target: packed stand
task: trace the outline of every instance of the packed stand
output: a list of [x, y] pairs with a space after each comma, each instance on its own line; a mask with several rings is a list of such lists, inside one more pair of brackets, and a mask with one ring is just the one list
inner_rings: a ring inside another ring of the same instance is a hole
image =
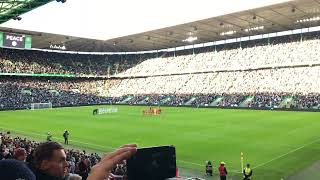
[[294, 102], [291, 106], [292, 108], [303, 109], [309, 109], [314, 107], [318, 107], [319, 110], [320, 108], [320, 98], [319, 94], [308, 94], [307, 96], [299, 94], [294, 97]]
[[[254, 95], [254, 99], [249, 105], [249, 107], [260, 108], [267, 108], [277, 106], [279, 106], [282, 101], [283, 101], [285, 97], [290, 96], [290, 95], [283, 93], [259, 93]], [[299, 98], [303, 98], [305, 97], [301, 97]]]
[[158, 53], [130, 54], [81, 54], [61, 52], [51, 52], [31, 50], [0, 49], [0, 73], [39, 73], [58, 74], [95, 75], [115, 75], [117, 74], [126, 76], [139, 75], [146, 75], [151, 76], [155, 75], [174, 74], [190, 73], [225, 70], [237, 70], [257, 68], [286, 66], [290, 65], [301, 64], [307, 65], [312, 64], [319, 64], [319, 46], [320, 48], [319, 32], [313, 33], [302, 34], [302, 40], [300, 35], [294, 35], [279, 37], [274, 37], [269, 40], [265, 39], [217, 45], [213, 47], [207, 47], [191, 50], [178, 51], [177, 53], [168, 52], [164, 54]]
[[245, 46], [239, 47], [225, 48], [224, 45], [217, 45], [222, 47], [208, 52], [204, 52], [173, 57], [164, 57], [149, 59], [129, 69], [121, 74], [126, 75], [146, 75], [150, 76], [155, 75], [190, 73], [226, 70], [238, 70], [285, 66], [298, 65], [320, 64], [319, 53], [320, 41], [318, 38], [310, 39], [306, 38], [304, 41], [300, 41], [300, 36], [295, 36], [291, 39], [289, 35], [284, 37], [278, 37], [271, 41], [271, 44], [266, 43], [258, 44], [254, 41], [244, 42]]
[[[216, 106], [229, 107], [237, 107], [244, 101], [246, 96], [253, 96], [254, 100], [248, 103], [248, 107], [265, 107], [270, 106], [271, 99], [277, 107], [281, 104], [285, 97], [293, 97], [291, 105], [292, 108], [309, 108], [317, 106], [319, 103], [318, 94], [320, 94], [320, 66], [308, 67], [296, 67], [273, 69], [213, 73], [193, 74], [124, 79], [108, 80], [73, 79], [19, 78], [8, 77], [0, 79], [0, 109], [23, 109], [30, 108], [30, 103], [46, 103], [50, 102], [54, 107], [67, 106], [72, 106], [96, 104], [111, 104], [120, 103], [125, 100], [129, 95], [134, 97], [123, 103], [130, 104], [163, 105], [173, 105], [171, 106], [184, 105], [201, 106], [212, 103], [218, 96], [223, 96], [222, 101], [218, 102]], [[190, 104], [186, 104], [193, 96], [197, 97]]]
[[[244, 103], [247, 96], [252, 96], [253, 100], [248, 101], [245, 105], [257, 108], [286, 105], [295, 108], [310, 108], [317, 107], [319, 103], [320, 85], [320, 46], [319, 33], [303, 34], [302, 40], [300, 35], [295, 35], [242, 42], [241, 46], [237, 43], [220, 45], [198, 49], [195, 54], [191, 50], [180, 51], [176, 54], [171, 52], [160, 55], [153, 53], [149, 54], [101, 55], [77, 54], [23, 50], [0, 49], [0, 71], [18, 73], [72, 73], [86, 75], [109, 75], [119, 73], [119, 77], [113, 77], [109, 79], [85, 79], [81, 78], [59, 79], [45, 78], [7, 77], [0, 79], [0, 109], [13, 109], [28, 108], [31, 103], [43, 103], [50, 102], [55, 106], [71, 106], [91, 104], [114, 103], [157, 105], [183, 105], [202, 106], [209, 105], [215, 101], [217, 106], [230, 107], [236, 107]], [[222, 96], [221, 101], [216, 101], [218, 96]], [[283, 102], [287, 97], [288, 103]]]
[[320, 94], [320, 66], [307, 66], [305, 67], [275, 68], [246, 71], [239, 71], [227, 72], [211, 73], [191, 74], [179, 75], [161, 76], [141, 78], [132, 78], [124, 79], [116, 86], [110, 86], [107, 90], [107, 95], [114, 97], [118, 97], [130, 94], [178, 94], [176, 95], [185, 94], [219, 94], [226, 93], [224, 94], [245, 93], [251, 94], [266, 93], [289, 93], [296, 94], [301, 93], [305, 95], [312, 93]]
[[201, 94], [197, 95], [193, 95], [197, 98], [192, 102], [193, 107], [194, 106], [198, 106], [196, 107], [203, 106], [208, 106], [212, 103], [219, 97], [221, 96], [217, 95], [208, 95]]
[[229, 95], [222, 95], [223, 99], [217, 104], [217, 106], [224, 107], [238, 107], [243, 100], [244, 102], [244, 99], [246, 96], [242, 94], [233, 94]]
[[[172, 106], [182, 106], [205, 107], [223, 107], [232, 108], [243, 107], [259, 109], [287, 108], [296, 109], [320, 109], [320, 96], [315, 95], [296, 95], [292, 93], [253, 93], [249, 94], [245, 93], [237, 94], [238, 93], [229, 94], [184, 94], [178, 95], [166, 94], [158, 95], [160, 94], [155, 94], [135, 95], [137, 96], [129, 95], [124, 97], [132, 97], [126, 102], [121, 104], [138, 105], [146, 105], [155, 106], [159, 105]], [[122, 101], [118, 101], [114, 104], [120, 103]]]
[[15, 78], [7, 77], [5, 78], [1, 78], [0, 83], [0, 109], [25, 109], [30, 108], [30, 103], [52, 103], [53, 107], [66, 106], [71, 106], [84, 105], [110, 103], [114, 102], [119, 98], [111, 97], [106, 97], [103, 89], [105, 85], [106, 85], [104, 81], [93, 81], [82, 79], [72, 79], [68, 80], [60, 79], [47, 79], [25, 78]]
[[155, 54], [125, 55], [105, 55], [83, 54], [68, 53], [50, 52], [31, 50], [22, 50], [8, 49], [0, 48], [0, 73], [20, 73], [43, 74], [69, 74], [84, 75], [102, 76], [113, 75], [122, 72], [138, 63], [143, 61], [147, 58], [153, 57]]

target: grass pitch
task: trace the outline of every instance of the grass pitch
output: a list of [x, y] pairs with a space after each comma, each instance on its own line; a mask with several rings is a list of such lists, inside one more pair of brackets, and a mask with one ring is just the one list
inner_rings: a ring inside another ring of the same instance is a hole
[[143, 116], [141, 112], [146, 107], [138, 106], [118, 106], [119, 113], [92, 116], [92, 111], [95, 107], [86, 107], [63, 108], [43, 110], [6, 111], [0, 112], [0, 127], [2, 131], [10, 130], [15, 133], [25, 135], [32, 138], [45, 140], [46, 132], [52, 132], [54, 140], [62, 142], [62, 134], [65, 128], [70, 131], [70, 138], [69, 143], [76, 147], [102, 151], [110, 151], [114, 148], [127, 143], [136, 143], [141, 147], [163, 145], [176, 145], [178, 167], [197, 171], [203, 173], [205, 160], [212, 160], [216, 169], [219, 161], [224, 161], [233, 179], [239, 179], [241, 175], [240, 152], [244, 153], [244, 163], [250, 163], [253, 168], [255, 180], [264, 180], [268, 179], [277, 180], [287, 177], [310, 165], [320, 159], [320, 113], [314, 112], [292, 112], [270, 111], [238, 110], [184, 108], [164, 107], [162, 115], [156, 116]]

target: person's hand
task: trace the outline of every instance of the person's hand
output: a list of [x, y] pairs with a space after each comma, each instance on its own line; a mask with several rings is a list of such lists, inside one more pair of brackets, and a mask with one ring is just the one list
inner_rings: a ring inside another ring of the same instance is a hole
[[88, 180], [104, 180], [108, 178], [110, 174], [110, 172], [116, 165], [116, 164], [120, 163], [124, 160], [125, 160], [129, 158], [136, 153], [137, 149], [137, 145], [135, 144], [128, 144], [130, 145], [125, 145], [114, 151], [106, 155], [99, 163], [92, 167], [91, 171], [87, 179]]

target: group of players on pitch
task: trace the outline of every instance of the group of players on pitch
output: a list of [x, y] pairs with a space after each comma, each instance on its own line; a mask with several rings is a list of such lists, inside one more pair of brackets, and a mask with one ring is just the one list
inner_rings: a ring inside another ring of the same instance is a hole
[[[225, 166], [225, 162], [221, 162], [219, 168], [218, 168], [220, 179], [221, 180], [226, 180], [227, 174], [228, 174], [227, 170]], [[250, 164], [246, 164], [248, 165], [243, 169], [243, 180], [251, 180], [252, 174], [253, 172], [251, 168], [250, 169]], [[207, 161], [205, 171], [206, 171], [206, 175], [211, 176], [213, 175], [213, 166], [211, 162], [212, 161]]]

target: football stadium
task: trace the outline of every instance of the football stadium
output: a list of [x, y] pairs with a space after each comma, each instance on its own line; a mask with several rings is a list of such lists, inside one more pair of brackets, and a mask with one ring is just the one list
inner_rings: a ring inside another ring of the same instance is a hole
[[24, 179], [29, 180], [81, 180], [162, 180], [166, 179], [187, 180], [320, 180], [320, 0], [231, 0], [219, 1], [201, 0], [197, 1], [153, 0], [122, 1], [76, 0], [0, 0], [0, 180]]

